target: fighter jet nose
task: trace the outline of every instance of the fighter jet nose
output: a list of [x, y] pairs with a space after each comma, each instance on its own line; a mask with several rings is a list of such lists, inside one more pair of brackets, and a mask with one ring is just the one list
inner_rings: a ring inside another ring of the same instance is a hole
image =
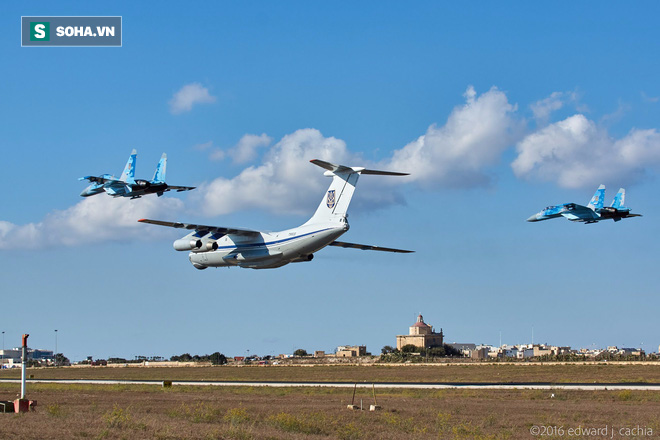
[[537, 214], [535, 214], [531, 216], [527, 219], [527, 222], [534, 222], [538, 221], [538, 219]]
[[83, 190], [80, 194], [80, 196], [85, 197], [87, 197], [91, 194], [89, 194], [87, 189]]

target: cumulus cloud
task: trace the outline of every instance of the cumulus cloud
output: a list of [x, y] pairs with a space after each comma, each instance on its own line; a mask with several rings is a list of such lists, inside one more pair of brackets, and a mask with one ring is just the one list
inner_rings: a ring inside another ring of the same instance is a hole
[[226, 152], [223, 150], [219, 148], [215, 148], [210, 152], [209, 157], [209, 159], [213, 161], [218, 161], [223, 160], [226, 156]]
[[642, 101], [649, 103], [656, 103], [660, 101], [660, 97], [656, 96], [649, 96], [643, 91], [642, 90], [641, 95]]
[[212, 141], [208, 141], [208, 142], [197, 144], [192, 147], [194, 150], [199, 151], [207, 151], [213, 147], [213, 143]]
[[179, 114], [191, 111], [193, 106], [197, 104], [212, 103], [216, 101], [216, 97], [210, 95], [209, 91], [199, 83], [192, 83], [185, 85], [173, 95], [169, 102], [170, 112], [173, 114]]
[[570, 188], [578, 188], [597, 185], [606, 181], [615, 182], [619, 185], [626, 185], [640, 180], [647, 172], [660, 168], [660, 134], [654, 129], [647, 130], [633, 129], [623, 138], [616, 139], [609, 135], [605, 128], [588, 119], [583, 114], [577, 114], [530, 134], [520, 141], [516, 146], [517, 156], [511, 165], [517, 177], [531, 180], [535, 179], [554, 182], [563, 187]]
[[454, 108], [444, 126], [431, 125], [425, 134], [394, 153], [391, 160], [385, 161], [382, 166], [392, 169], [412, 173], [407, 180], [417, 182], [424, 186], [437, 186], [461, 188], [483, 186], [491, 184], [491, 178], [486, 169], [499, 161], [502, 152], [514, 143], [522, 126], [514, 116], [517, 107], [509, 103], [505, 93], [494, 87], [479, 96], [471, 85], [464, 94], [466, 101], [464, 105]]
[[579, 102], [580, 95], [574, 91], [570, 92], [554, 92], [549, 96], [530, 105], [537, 127], [542, 127], [548, 124], [549, 121], [552, 114], [570, 104], [571, 104], [573, 108], [580, 112], [588, 112], [589, 110], [587, 106]]
[[353, 157], [348, 151], [344, 141], [331, 137], [324, 137], [317, 129], [300, 129], [284, 137], [265, 154], [260, 165], [247, 167], [237, 176], [231, 179], [220, 177], [208, 183], [201, 185], [192, 197], [206, 215], [220, 215], [246, 209], [258, 208], [277, 213], [305, 213], [320, 198], [329, 181], [324, 181], [319, 168], [309, 164], [310, 158], [342, 163], [351, 163]]
[[252, 161], [257, 155], [257, 150], [260, 148], [267, 147], [272, 141], [272, 139], [264, 133], [260, 135], [246, 134], [241, 138], [236, 146], [229, 150], [229, 154], [235, 163], [240, 164]]
[[564, 104], [562, 92], [553, 92], [550, 96], [542, 100], [540, 100], [530, 106], [538, 125], [545, 125], [549, 119], [551, 113], [562, 108]]
[[[505, 93], [494, 88], [478, 96], [473, 87], [469, 87], [465, 93], [466, 104], [454, 109], [443, 126], [432, 125], [424, 135], [394, 153], [391, 158], [376, 164], [365, 162], [358, 153], [350, 152], [344, 141], [333, 137], [325, 137], [317, 129], [301, 129], [285, 136], [265, 153], [259, 165], [247, 167], [238, 175], [232, 178], [221, 177], [200, 186], [196, 194], [190, 194], [198, 209], [208, 216], [225, 214], [243, 209], [264, 209], [276, 213], [309, 214], [311, 208], [316, 206], [329, 182], [316, 167], [309, 164], [309, 160], [316, 158], [335, 163], [411, 173], [408, 178], [392, 178], [380, 180], [376, 183], [360, 183], [360, 204], [381, 207], [403, 202], [403, 198], [392, 186], [407, 182], [413, 182], [430, 187], [472, 187], [490, 184], [491, 178], [486, 169], [499, 161], [503, 151], [514, 143], [523, 125], [514, 116], [516, 107], [508, 102]], [[260, 136], [246, 135], [228, 154], [236, 160], [255, 157], [255, 148], [270, 145], [271, 139], [264, 134]], [[369, 176], [370, 180], [383, 179]]]
[[0, 250], [29, 249], [62, 246], [74, 246], [114, 240], [132, 240], [152, 238], [164, 232], [140, 223], [136, 220], [145, 217], [161, 217], [165, 215], [169, 218], [173, 214], [181, 210], [183, 203], [178, 199], [163, 197], [145, 197], [138, 200], [132, 200], [125, 198], [113, 198], [102, 194], [83, 200], [68, 209], [49, 213], [41, 222], [18, 225], [5, 221], [0, 221]]
[[272, 138], [264, 134], [259, 135], [249, 134], [244, 135], [234, 147], [226, 150], [213, 146], [213, 142], [211, 141], [193, 146], [193, 149], [200, 151], [209, 151], [209, 160], [216, 161], [224, 160], [228, 155], [235, 164], [243, 164], [254, 160], [258, 155], [258, 149], [267, 147], [272, 142]]

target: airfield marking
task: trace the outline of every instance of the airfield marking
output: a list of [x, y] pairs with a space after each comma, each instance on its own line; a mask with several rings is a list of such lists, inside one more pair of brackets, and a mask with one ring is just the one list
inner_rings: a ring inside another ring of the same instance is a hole
[[[594, 391], [617, 390], [627, 390], [660, 391], [660, 384], [620, 383], [585, 383], [563, 384], [539, 383], [509, 383], [505, 384], [489, 383], [391, 383], [375, 382], [373, 386], [377, 388], [432, 389], [486, 389], [509, 390], [521, 389], [526, 390], [589, 390]], [[208, 386], [271, 387], [314, 387], [347, 388], [354, 387], [356, 382], [271, 382], [221, 381], [171, 381], [172, 385], [187, 386]], [[89, 384], [96, 385], [161, 385], [164, 380], [105, 380], [99, 379], [95, 380], [49, 379], [28, 379], [29, 383]], [[0, 383], [21, 383], [20, 379], [0, 379]], [[358, 382], [357, 386], [361, 388], [371, 388], [372, 382]]]

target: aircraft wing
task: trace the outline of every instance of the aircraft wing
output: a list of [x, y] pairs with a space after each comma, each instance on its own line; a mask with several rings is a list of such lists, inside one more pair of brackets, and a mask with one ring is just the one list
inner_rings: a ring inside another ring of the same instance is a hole
[[196, 187], [179, 186], [169, 185], [165, 191], [175, 190], [175, 191], [179, 192], [192, 190], [196, 188]]
[[405, 250], [390, 248], [375, 246], [350, 243], [344, 242], [334, 241], [328, 245], [346, 248], [354, 248], [364, 250], [371, 250], [388, 252], [401, 253], [412, 253], [416, 251]]
[[600, 220], [601, 218], [598, 214], [591, 209], [587, 207], [581, 205], [575, 204], [568, 204], [565, 211], [561, 212], [562, 216], [570, 220], [577, 221], [587, 221], [591, 222]]
[[146, 223], [169, 227], [190, 230], [205, 231], [230, 235], [249, 236], [255, 236], [260, 234], [260, 232], [252, 230], [214, 226], [191, 224], [176, 222], [171, 222], [147, 219], [140, 219], [138, 222]]

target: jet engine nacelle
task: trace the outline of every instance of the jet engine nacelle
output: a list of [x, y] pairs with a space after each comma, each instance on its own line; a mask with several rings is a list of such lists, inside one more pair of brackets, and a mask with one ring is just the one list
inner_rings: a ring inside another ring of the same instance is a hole
[[183, 238], [178, 240], [174, 241], [173, 246], [175, 250], [180, 251], [190, 251], [202, 248], [202, 241], [198, 239], [196, 240], [192, 240], [188, 238]]
[[299, 257], [291, 261], [292, 262], [308, 262], [313, 260], [314, 256], [314, 254], [309, 254], [307, 255], [302, 255]]
[[209, 242], [211, 241], [207, 242], [205, 247], [207, 251], [214, 251], [218, 249], [218, 245], [217, 241], [215, 241]]

